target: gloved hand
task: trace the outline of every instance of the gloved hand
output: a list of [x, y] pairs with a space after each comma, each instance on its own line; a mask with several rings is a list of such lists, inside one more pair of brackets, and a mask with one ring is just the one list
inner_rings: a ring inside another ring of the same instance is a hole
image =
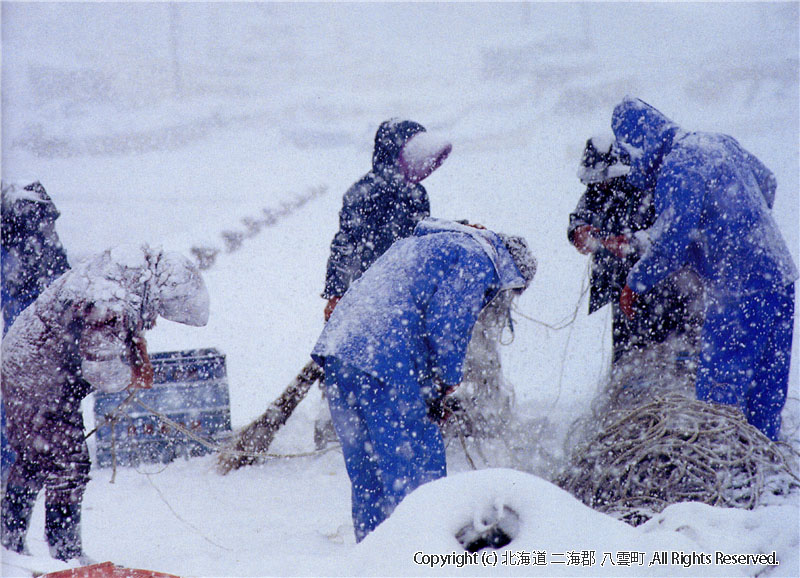
[[432, 399], [427, 402], [429, 418], [439, 426], [443, 426], [452, 415], [463, 410], [460, 401], [454, 397], [445, 396]]
[[583, 225], [574, 230], [572, 238], [572, 243], [581, 254], [590, 254], [596, 251], [602, 246], [600, 241], [596, 238], [596, 234], [600, 232], [598, 229], [590, 225]]
[[324, 311], [324, 318], [326, 322], [328, 321], [340, 299], [341, 299], [341, 296], [335, 296], [330, 298], [326, 304]]
[[629, 238], [625, 235], [618, 235], [616, 236], [608, 237], [601, 240], [602, 245], [610, 252], [620, 259], [624, 258], [635, 252], [635, 250]]
[[631, 320], [634, 316], [635, 312], [634, 309], [634, 305], [638, 297], [636, 293], [626, 284], [622, 290], [620, 296], [620, 308], [625, 315]]
[[149, 357], [145, 339], [140, 336], [132, 338], [132, 349], [131, 354], [132, 362], [131, 366], [132, 374], [130, 388], [147, 389], [152, 388], [154, 377], [154, 370]]

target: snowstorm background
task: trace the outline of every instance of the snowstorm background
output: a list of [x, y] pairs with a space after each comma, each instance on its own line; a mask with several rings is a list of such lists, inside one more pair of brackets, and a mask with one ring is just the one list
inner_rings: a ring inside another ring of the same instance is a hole
[[[233, 427], [241, 427], [260, 414], [305, 363], [322, 326], [324, 267], [344, 191], [369, 169], [374, 134], [380, 122], [392, 117], [409, 118], [451, 138], [454, 152], [425, 183], [434, 216], [482, 223], [491, 229], [526, 236], [539, 263], [537, 278], [518, 304], [513, 341], [503, 348], [504, 374], [515, 387], [518, 412], [540, 425], [541, 444], [556, 454], [569, 424], [589, 405], [610, 364], [610, 310], [586, 316], [587, 260], [566, 241], [567, 219], [584, 189], [575, 175], [583, 145], [590, 135], [610, 132], [611, 110], [627, 94], [645, 99], [685, 129], [730, 133], [774, 171], [778, 184], [774, 215], [796, 262], [800, 262], [800, 108], [798, 3], [357, 3], [2, 3], [2, 178], [42, 182], [61, 213], [56, 228], [72, 263], [115, 244], [147, 242], [192, 256], [192, 248], [211, 249], [217, 256], [205, 273], [212, 300], [210, 325], [197, 329], [163, 322], [147, 336], [151, 352], [215, 347], [226, 355]], [[322, 569], [332, 558], [361, 560], [341, 573], [405, 573], [408, 569], [389, 545], [415, 534], [444, 545], [424, 500], [397, 519], [422, 526], [409, 529], [396, 522], [356, 549], [349, 517], [349, 482], [338, 452], [314, 458], [272, 462], [221, 478], [208, 458], [123, 470], [112, 485], [108, 469], [95, 469], [84, 503], [84, 543], [89, 556], [130, 566], [193, 575], [302, 574], [304, 556], [320, 556]], [[674, 519], [695, 523], [694, 543], [713, 550], [720, 540], [734, 540], [730, 547], [772, 550], [781, 531], [794, 526], [781, 543], [787, 552], [797, 552], [797, 501], [775, 513], [733, 518], [710, 509], [679, 511]], [[300, 406], [275, 443], [275, 451], [294, 452], [312, 449], [312, 424], [321, 403], [316, 390]], [[459, 477], [433, 496], [450, 511], [468, 505], [455, 494], [513, 479], [520, 493], [530, 487], [510, 473], [479, 482]], [[42, 514], [38, 509], [27, 539], [34, 558], [16, 566], [28, 569], [50, 564], [41, 534]], [[797, 441], [799, 381], [794, 361], [784, 435]], [[451, 474], [468, 471], [461, 448], [451, 447]], [[611, 530], [590, 517], [599, 534], [631, 539], [630, 528]], [[763, 542], [737, 542], [756, 526]], [[273, 217], [269, 225], [252, 226], [266, 211]], [[89, 399], [85, 411], [87, 428], [95, 423]], [[547, 533], [526, 525], [528, 540]], [[525, 498], [519, 508], [534, 515], [537, 510]], [[656, 544], [666, 550], [686, 538]]]

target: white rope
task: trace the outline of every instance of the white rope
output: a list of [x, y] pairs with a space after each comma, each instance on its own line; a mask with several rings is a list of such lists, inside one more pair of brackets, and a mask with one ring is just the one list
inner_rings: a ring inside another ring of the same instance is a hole
[[591, 507], [615, 515], [635, 525], [644, 521], [670, 504], [686, 501], [697, 501], [712, 505], [752, 509], [759, 505], [763, 496], [770, 492], [783, 493], [800, 487], [800, 480], [790, 464], [798, 455], [790, 446], [771, 442], [759, 431], [747, 423], [740, 411], [730, 406], [713, 405], [674, 392], [629, 410], [613, 413], [613, 421], [588, 441], [578, 446], [572, 454], [567, 468], [557, 480], [558, 484]]

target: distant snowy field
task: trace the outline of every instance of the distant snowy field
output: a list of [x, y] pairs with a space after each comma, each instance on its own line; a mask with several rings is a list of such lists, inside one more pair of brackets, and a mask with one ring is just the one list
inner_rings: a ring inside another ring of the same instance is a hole
[[[587, 407], [609, 365], [610, 315], [604, 310], [587, 318], [585, 301], [579, 301], [587, 263], [566, 241], [566, 222], [582, 191], [575, 169], [587, 136], [608, 130], [612, 108], [626, 93], [645, 99], [687, 129], [729, 132], [776, 173], [779, 185], [774, 213], [796, 261], [800, 261], [800, 108], [798, 3], [430, 4], [143, 4], [2, 2], [2, 179], [39, 179], [62, 212], [57, 228], [72, 261], [117, 243], [144, 241], [185, 252], [200, 244], [221, 249], [205, 276], [213, 299], [210, 325], [197, 329], [164, 322], [148, 336], [151, 352], [214, 346], [226, 354], [234, 427], [243, 426], [262, 412], [303, 365], [322, 325], [324, 267], [343, 192], [369, 168], [374, 132], [381, 121], [394, 116], [411, 118], [452, 138], [454, 152], [426, 182], [434, 216], [469, 219], [528, 239], [540, 263], [536, 280], [520, 301], [514, 342], [504, 350], [505, 373], [516, 389], [519, 412], [544, 425], [542, 445], [555, 452], [568, 424]], [[365, 542], [355, 547], [349, 510], [349, 484], [340, 453], [276, 461], [219, 477], [210, 457], [118, 471], [113, 485], [109, 469], [95, 469], [84, 503], [84, 542], [88, 554], [99, 561], [190, 576], [340, 575], [800, 575], [800, 512], [796, 496], [750, 512], [679, 503], [637, 529], [590, 510], [538, 476], [496, 467], [472, 473], [460, 447], [450, 447], [449, 478], [419, 489]], [[432, 568], [414, 563], [414, 552], [444, 555], [460, 549], [453, 535], [473, 514], [499, 500], [515, 508], [523, 518], [520, 533], [492, 566]], [[656, 551], [779, 554], [780, 567], [649, 565]], [[49, 559], [42, 535], [43, 509], [39, 503], [28, 537], [31, 558], [3, 554], [4, 577], [66, 567]], [[302, 403], [273, 446], [278, 452], [311, 450], [312, 424], [320, 403], [317, 390]], [[784, 434], [800, 444], [800, 348], [796, 339]], [[223, 233], [246, 231], [241, 219], [259, 217], [265, 208], [282, 213], [277, 221], [229, 252]], [[514, 553], [547, 552], [547, 565], [512, 565]], [[565, 564], [567, 552], [596, 553], [594, 564]], [[557, 332], [525, 318], [555, 325], [577, 310], [576, 322]], [[620, 566], [632, 552], [642, 552], [643, 565]], [[529, 469], [546, 477], [552, 464], [531, 463]], [[295, 209], [291, 203], [311, 191], [323, 191]]]

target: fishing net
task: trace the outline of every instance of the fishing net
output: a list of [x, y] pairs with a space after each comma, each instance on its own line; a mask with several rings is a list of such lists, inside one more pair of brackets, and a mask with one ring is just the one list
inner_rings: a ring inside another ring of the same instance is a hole
[[690, 356], [681, 360], [682, 350], [673, 341], [631, 357], [613, 371], [606, 385], [594, 403], [591, 414], [576, 422], [568, 441], [573, 446], [567, 465], [555, 482], [593, 508], [608, 513], [637, 526], [672, 503], [696, 501], [716, 506], [753, 509], [773, 495], [782, 495], [800, 487], [797, 471], [797, 452], [786, 444], [773, 443], [759, 431], [748, 424], [739, 410], [732, 407], [705, 403], [695, 399], [693, 384], [694, 367]]

